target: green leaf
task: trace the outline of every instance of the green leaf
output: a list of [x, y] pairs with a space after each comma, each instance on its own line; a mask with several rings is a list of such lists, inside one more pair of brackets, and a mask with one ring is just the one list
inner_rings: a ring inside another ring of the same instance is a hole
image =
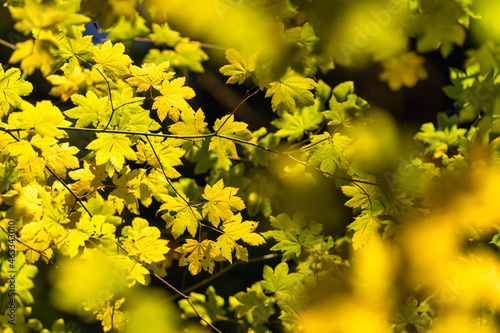
[[289, 273], [289, 268], [286, 262], [282, 262], [277, 265], [274, 270], [269, 266], [265, 265], [263, 275], [264, 280], [259, 282], [263, 289], [268, 293], [280, 293], [293, 294], [293, 289], [295, 284], [299, 283], [302, 278], [301, 274], [295, 273]]
[[308, 90], [312, 89], [318, 84], [312, 79], [304, 77], [292, 70], [290, 70], [278, 81], [270, 82], [270, 87], [266, 93], [265, 97], [272, 97], [271, 104], [274, 111], [278, 110], [278, 108], [291, 112], [295, 112], [297, 106], [306, 106], [314, 104], [314, 94]]
[[333, 174], [339, 167], [344, 170], [348, 170], [348, 163], [345, 158], [345, 151], [353, 140], [348, 137], [337, 132], [332, 136], [328, 133], [324, 133], [319, 135], [315, 135], [311, 137], [311, 143], [307, 147], [311, 147], [312, 153], [308, 163], [316, 167], [325, 172]]
[[283, 213], [275, 217], [271, 216], [270, 219], [272, 230], [267, 231], [262, 234], [266, 239], [273, 238], [277, 243], [270, 249], [273, 251], [282, 251], [282, 260], [285, 261], [299, 257], [303, 250], [310, 254], [315, 246], [323, 242], [323, 236], [319, 235], [322, 229], [322, 224], [311, 223], [308, 229], [303, 216], [299, 214], [294, 214], [293, 221], [287, 214]]
[[[199, 318], [199, 313], [210, 323], [212, 323], [220, 318], [225, 315], [227, 311], [224, 308], [224, 297], [218, 296], [213, 286], [209, 286], [206, 291], [205, 295], [197, 293], [190, 293], [189, 295], [192, 305], [188, 301], [184, 299], [178, 302], [179, 306], [184, 312], [181, 316], [184, 318]], [[193, 310], [192, 304], [198, 312], [198, 313]], [[207, 324], [203, 321], [201, 321], [202, 324]]]
[[246, 50], [241, 53], [237, 50], [231, 48], [231, 49], [226, 50], [226, 59], [229, 61], [230, 65], [225, 65], [219, 70], [223, 75], [230, 76], [226, 83], [231, 84], [238, 82], [238, 84], [242, 84], [251, 74], [251, 72], [255, 70], [255, 65], [257, 57], [259, 52], [252, 53]]
[[313, 107], [305, 107], [298, 109], [295, 113], [291, 114], [287, 112], [283, 112], [281, 116], [270, 123], [280, 129], [275, 133], [279, 137], [286, 138], [288, 142], [292, 142], [301, 140], [306, 131], [312, 131], [316, 130], [323, 120], [323, 116], [321, 112], [317, 111], [316, 107], [312, 106]]
[[354, 119], [362, 116], [364, 111], [369, 108], [369, 104], [364, 100], [356, 95], [354, 92], [354, 85], [352, 81], [346, 81], [336, 86], [332, 91], [332, 96], [329, 102], [330, 110], [324, 111], [323, 113], [326, 119], [330, 120], [327, 125], [336, 125], [334, 126], [342, 125], [347, 130], [351, 130], [353, 127], [352, 122]]
[[268, 319], [275, 313], [274, 302], [275, 304], [274, 298], [269, 297], [264, 293], [260, 283], [254, 283], [251, 288], [247, 288], [246, 292], [241, 291], [232, 296], [229, 297], [230, 310], [235, 312], [237, 318], [241, 318], [245, 317], [250, 324], [257, 326], [268, 321]]
[[149, 38], [153, 40], [157, 45], [166, 44], [171, 47], [175, 46], [181, 39], [180, 33], [170, 28], [167, 22], [160, 25], [155, 23], [152, 24], [152, 29], [153, 33], [149, 34]]

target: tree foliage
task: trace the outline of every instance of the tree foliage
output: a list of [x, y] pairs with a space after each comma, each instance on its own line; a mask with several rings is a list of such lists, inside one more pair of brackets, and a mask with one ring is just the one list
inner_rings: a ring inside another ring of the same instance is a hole
[[[481, 1], [427, 0], [354, 1], [351, 7], [340, 1], [277, 0], [269, 1], [156, 1], [7, 0], [3, 8], [19, 38], [15, 44], [0, 38], [0, 46], [10, 56], [0, 69], [0, 177], [1, 307], [0, 326], [4, 332], [84, 332], [96, 321], [103, 332], [206, 332], [215, 331], [276, 332], [495, 332], [500, 328], [498, 302], [500, 295], [499, 259], [500, 173], [499, 68], [498, 27], [492, 25], [488, 6]], [[424, 58], [431, 51], [445, 58], [455, 51], [460, 52], [468, 37], [473, 41], [462, 68], [449, 68], [450, 84], [435, 94], [445, 94], [455, 102], [455, 111], [437, 113], [436, 123], [424, 123], [413, 137], [413, 151], [407, 150], [391, 116], [356, 93], [355, 80], [333, 81], [337, 66], [363, 70], [374, 63], [389, 90], [409, 89], [430, 77]], [[203, 96], [222, 91], [223, 99], [244, 94], [228, 113], [216, 109]], [[252, 117], [265, 117], [265, 127], [255, 126]], [[203, 87], [196, 83], [212, 76], [215, 80]], [[353, 213], [343, 221], [342, 204]], [[258, 111], [251, 114], [245, 107], [253, 102]], [[41, 85], [51, 86], [41, 94]], [[241, 281], [234, 283], [237, 270]]]

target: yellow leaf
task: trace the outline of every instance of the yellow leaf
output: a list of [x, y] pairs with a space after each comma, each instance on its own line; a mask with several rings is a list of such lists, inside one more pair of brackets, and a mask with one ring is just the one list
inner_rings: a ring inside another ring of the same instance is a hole
[[242, 222], [241, 214], [238, 213], [229, 220], [224, 222], [221, 228], [224, 233], [218, 237], [215, 246], [219, 250], [221, 255], [230, 262], [232, 263], [232, 251], [239, 245], [235, 242], [240, 239], [250, 245], [254, 246], [264, 244], [265, 242], [264, 238], [259, 234], [252, 232], [257, 228], [258, 224], [257, 222], [247, 221]]
[[170, 65], [169, 62], [163, 62], [158, 65], [151, 63], [146, 63], [142, 64], [142, 67], [132, 66], [130, 67], [131, 75], [133, 76], [125, 80], [130, 84], [137, 87], [137, 92], [142, 92], [147, 90], [151, 88], [151, 87], [157, 90], [160, 90], [164, 81], [173, 78], [174, 73], [168, 71]]
[[386, 81], [390, 89], [395, 91], [401, 89], [402, 86], [411, 87], [415, 86], [418, 80], [425, 80], [428, 75], [424, 65], [425, 59], [414, 52], [408, 52], [399, 56], [388, 60], [383, 63], [384, 68], [378, 77], [382, 81]]
[[188, 265], [188, 268], [191, 274], [194, 275], [198, 274], [202, 268], [212, 274], [215, 264], [211, 254], [212, 245], [213, 241], [205, 239], [200, 243], [193, 239], [187, 239], [185, 244], [175, 250], [177, 252], [183, 254], [179, 260], [179, 265], [182, 266]]
[[49, 167], [60, 177], [64, 179], [67, 173], [67, 169], [73, 169], [79, 167], [79, 163], [78, 158], [74, 155], [79, 152], [78, 148], [70, 146], [68, 142], [63, 143], [55, 145], [43, 150], [42, 155], [44, 158], [48, 167]]
[[125, 163], [125, 159], [132, 160], [136, 160], [136, 154], [130, 147], [132, 144], [129, 138], [123, 135], [111, 133], [112, 134], [104, 133], [97, 133], [97, 139], [93, 140], [86, 148], [96, 151], [96, 165], [102, 165], [109, 161], [114, 166], [117, 171], [120, 171]]
[[170, 81], [164, 81], [160, 90], [161, 96], [156, 97], [152, 108], [157, 110], [159, 119], [163, 121], [167, 116], [174, 121], [177, 122], [180, 115], [180, 110], [188, 110], [191, 108], [185, 99], [190, 99], [194, 97], [195, 93], [193, 89], [184, 85], [186, 79], [184, 76]]
[[208, 219], [216, 228], [221, 221], [225, 221], [229, 219], [233, 216], [233, 212], [241, 210], [245, 208], [245, 204], [241, 198], [235, 195], [239, 189], [232, 187], [225, 187], [222, 179], [212, 186], [206, 185], [203, 196], [208, 202], [204, 204], [202, 212], [204, 217], [208, 217]]
[[130, 73], [129, 66], [132, 62], [132, 61], [128, 55], [124, 54], [125, 48], [122, 43], [117, 43], [114, 45], [108, 40], [100, 47], [95, 47], [94, 52], [94, 56], [93, 58], [96, 63], [96, 68], [102, 71], [107, 77], [111, 79], [115, 79], [120, 78]]
[[71, 123], [65, 120], [65, 118], [61, 111], [48, 100], [39, 102], [34, 106], [28, 103], [23, 103], [23, 110], [19, 116], [20, 125], [18, 126], [24, 129], [34, 129], [34, 132], [42, 136], [49, 136], [57, 138], [67, 137], [66, 132], [57, 128], [57, 126], [69, 126]]
[[21, 71], [17, 68], [11, 68], [5, 72], [0, 65], [0, 108], [4, 114], [7, 114], [11, 106], [16, 107], [20, 107], [21, 103], [21, 96], [25, 96], [32, 92], [33, 87], [31, 83], [20, 79]]

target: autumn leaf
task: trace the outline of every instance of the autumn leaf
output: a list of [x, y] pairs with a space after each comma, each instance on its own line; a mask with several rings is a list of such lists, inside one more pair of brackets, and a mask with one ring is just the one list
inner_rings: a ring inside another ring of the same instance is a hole
[[270, 82], [270, 87], [267, 91], [265, 97], [272, 97], [271, 103], [273, 111], [277, 111], [280, 107], [289, 112], [294, 112], [297, 106], [306, 106], [314, 104], [314, 94], [308, 90], [312, 89], [318, 84], [312, 79], [303, 77], [294, 71], [290, 70], [278, 81]]
[[64, 112], [69, 118], [77, 119], [75, 127], [86, 127], [91, 124], [96, 127], [99, 124], [107, 124], [108, 120], [111, 115], [111, 108], [109, 104], [109, 98], [99, 97], [93, 92], [89, 90], [86, 94], [86, 96], [76, 94], [71, 97], [72, 102], [78, 106], [75, 107]]
[[354, 231], [354, 234], [352, 238], [352, 243], [355, 250], [359, 249], [364, 246], [370, 243], [374, 238], [379, 237], [378, 231], [381, 226], [381, 220], [374, 214], [368, 210], [363, 210], [348, 227], [350, 229]]
[[384, 68], [378, 77], [382, 81], [386, 81], [390, 89], [394, 91], [401, 89], [402, 86], [411, 87], [415, 86], [418, 81], [426, 79], [428, 75], [424, 65], [425, 59], [414, 52], [407, 52], [397, 57], [389, 59], [382, 64]]
[[241, 250], [242, 246], [236, 243], [240, 239], [246, 243], [253, 246], [264, 244], [266, 242], [260, 234], [252, 232], [257, 228], [258, 222], [248, 221], [243, 222], [240, 212], [228, 220], [222, 223], [221, 230], [225, 233], [217, 238], [215, 245], [225, 259], [232, 263], [232, 254], [234, 250]]
[[188, 110], [191, 108], [185, 99], [190, 99], [194, 97], [195, 93], [193, 89], [184, 85], [186, 79], [184, 76], [170, 81], [164, 80], [160, 90], [161, 96], [156, 97], [152, 107], [153, 109], [157, 109], [159, 119], [163, 121], [167, 116], [174, 121], [177, 122], [179, 118], [181, 110]]
[[136, 155], [133, 149], [130, 147], [132, 144], [129, 138], [123, 135], [111, 133], [97, 133], [97, 139], [94, 140], [85, 148], [97, 151], [95, 160], [97, 165], [101, 165], [107, 163], [108, 161], [115, 167], [117, 171], [120, 171], [124, 165], [126, 159], [131, 160], [137, 160]]
[[67, 170], [70, 169], [75, 169], [79, 167], [79, 162], [78, 158], [74, 155], [78, 153], [79, 149], [73, 146], [69, 146], [69, 142], [64, 142], [64, 143], [51, 146], [41, 152], [44, 158], [48, 167], [50, 167], [58, 176], [62, 178], [66, 178]]
[[228, 49], [225, 54], [226, 54], [226, 59], [229, 61], [230, 65], [225, 65], [219, 70], [223, 75], [230, 76], [226, 83], [230, 84], [238, 82], [238, 84], [244, 83], [245, 79], [251, 75], [251, 72], [255, 70], [255, 65], [258, 54], [258, 52], [252, 53], [243, 50], [241, 54], [238, 50], [232, 49]]
[[22, 100], [20, 96], [26, 96], [30, 94], [33, 89], [32, 84], [20, 78], [22, 72], [17, 68], [10, 68], [5, 73], [3, 68], [0, 63], [0, 109], [2, 110], [3, 114], [7, 114], [10, 108], [10, 106], [15, 107], [20, 107]]
[[[234, 115], [227, 115], [220, 119], [216, 120], [213, 128], [215, 132], [221, 135], [243, 140], [249, 140], [252, 138], [252, 134], [247, 128], [247, 124], [243, 122], [234, 121]], [[220, 160], [225, 160], [227, 156], [236, 157], [238, 156], [234, 142], [228, 139], [216, 136], [211, 138], [209, 150], [214, 150]]]
[[134, 218], [132, 222], [132, 226], [126, 226], [122, 231], [122, 235], [126, 238], [123, 242], [124, 247], [129, 251], [128, 255], [132, 257], [137, 257], [141, 262], [149, 263], [161, 261], [165, 259], [165, 254], [169, 252], [169, 247], [167, 247], [168, 241], [160, 238], [161, 237], [161, 233], [159, 229], [153, 226], [149, 226], [149, 222], [142, 218]]
[[196, 208], [190, 205], [186, 196], [181, 193], [182, 197], [178, 195], [174, 197], [170, 196], [164, 196], [165, 203], [161, 205], [158, 211], [168, 211], [162, 214], [162, 218], [167, 222], [167, 228], [172, 227], [172, 234], [176, 239], [180, 236], [187, 230], [190, 235], [194, 237], [198, 228], [201, 216]]
[[19, 115], [20, 124], [19, 125], [20, 128], [28, 129], [28, 130], [33, 128], [36, 133], [42, 136], [48, 136], [58, 138], [66, 137], [67, 136], [66, 132], [57, 128], [57, 126], [67, 126], [71, 124], [70, 122], [66, 121], [64, 116], [57, 106], [54, 106], [51, 101], [46, 100], [37, 103], [35, 107], [29, 103], [23, 103], [23, 110]]
[[193, 275], [198, 274], [202, 269], [212, 274], [215, 265], [214, 260], [211, 255], [213, 241], [206, 239], [201, 242], [199, 242], [194, 239], [186, 239], [186, 242], [174, 250], [182, 255], [179, 261], [179, 266], [184, 266], [188, 265], [189, 272]]
[[[205, 115], [200, 107], [195, 113], [192, 109], [181, 111], [180, 116], [180, 120], [173, 124], [168, 127], [169, 130], [172, 134], [180, 136], [194, 136], [204, 134], [206, 131], [207, 123], [203, 120], [205, 120]], [[179, 139], [178, 141], [176, 140], [173, 142], [180, 142], [185, 146], [189, 147], [192, 146], [192, 141]]]
[[245, 208], [245, 204], [241, 198], [235, 195], [239, 189], [232, 187], [225, 187], [222, 179], [212, 186], [207, 184], [203, 196], [208, 202], [203, 205], [202, 213], [204, 218], [208, 216], [208, 219], [216, 228], [221, 221], [225, 221], [229, 219], [233, 216], [233, 212], [241, 210]]
[[130, 68], [130, 70], [132, 77], [125, 79], [129, 84], [137, 87], [137, 92], [142, 92], [152, 88], [159, 90], [162, 88], [162, 84], [165, 80], [169, 80], [173, 77], [174, 73], [168, 71], [170, 66], [169, 62], [163, 62], [158, 65], [151, 63], [143, 63], [141, 68], [133, 65]]
[[128, 55], [124, 54], [125, 48], [122, 43], [116, 43], [114, 46], [111, 41], [107, 40], [102, 46], [94, 48], [94, 56], [93, 58], [96, 63], [96, 69], [102, 70], [103, 73], [110, 79], [114, 80], [122, 77], [130, 73], [129, 66], [132, 62], [132, 61]]

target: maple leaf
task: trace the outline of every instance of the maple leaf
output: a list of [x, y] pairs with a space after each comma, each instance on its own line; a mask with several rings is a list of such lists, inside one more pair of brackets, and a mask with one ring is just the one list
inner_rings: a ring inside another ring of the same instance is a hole
[[223, 75], [230, 76], [226, 83], [230, 84], [238, 82], [238, 84], [242, 84], [251, 74], [251, 72], [255, 70], [255, 65], [257, 57], [259, 52], [251, 53], [247, 51], [243, 51], [241, 54], [238, 50], [232, 49], [225, 50], [226, 58], [229, 61], [230, 65], [225, 65], [219, 70]]
[[145, 286], [149, 284], [150, 278], [150, 274], [149, 270], [140, 263], [128, 256], [124, 255], [117, 255], [112, 257], [112, 261], [119, 270], [123, 272], [127, 275], [127, 284], [129, 288], [133, 286], [137, 282]]
[[68, 174], [71, 179], [76, 180], [76, 182], [70, 185], [71, 189], [78, 195], [83, 195], [94, 191], [102, 188], [103, 184], [103, 181], [107, 178], [107, 174], [105, 170], [105, 165], [98, 166], [93, 162], [83, 161], [83, 168], [77, 170], [71, 171]]
[[16, 169], [16, 165], [15, 162], [7, 160], [5, 163], [0, 163], [0, 193], [3, 193], [7, 191], [11, 186], [11, 184], [17, 183], [19, 179], [20, 173], [18, 169]]
[[311, 143], [307, 147], [312, 147], [312, 153], [309, 162], [312, 166], [320, 168], [320, 170], [330, 173], [334, 173], [339, 166], [346, 171], [349, 167], [345, 157], [344, 152], [352, 141], [349, 137], [336, 133], [332, 136], [328, 133], [324, 133], [319, 135], [315, 135], [311, 137]]
[[136, 160], [136, 154], [130, 147], [132, 144], [129, 138], [123, 135], [111, 133], [96, 133], [97, 139], [94, 140], [85, 148], [97, 151], [95, 160], [97, 165], [102, 165], [109, 161], [116, 169], [118, 171], [120, 171], [125, 163], [125, 159], [132, 160]]
[[[185, 299], [178, 302], [179, 306], [184, 312], [181, 316], [184, 318], [194, 318], [199, 317], [200, 313], [209, 323], [213, 323], [213, 321], [225, 315], [227, 311], [223, 308], [224, 306], [224, 297], [218, 296], [213, 286], [209, 286], [206, 291], [205, 294], [201, 294], [192, 292], [189, 295], [191, 304]], [[193, 305], [197, 309], [196, 312], [193, 308]]]
[[217, 249], [223, 257], [232, 263], [232, 253], [234, 249], [241, 246], [236, 243], [240, 239], [246, 243], [253, 246], [264, 244], [266, 242], [260, 234], [252, 232], [258, 227], [258, 222], [250, 221], [246, 221], [242, 222], [242, 218], [240, 213], [237, 214], [233, 215], [231, 219], [227, 220], [221, 225], [221, 230], [225, 233], [217, 238], [215, 245]]
[[45, 161], [39, 157], [38, 151], [35, 151], [33, 145], [29, 142], [25, 140], [15, 142], [8, 144], [5, 148], [5, 153], [15, 157], [17, 164], [17, 169], [25, 171], [29, 170], [29, 174], [34, 178], [43, 174], [45, 166]]
[[114, 205], [118, 213], [121, 214], [125, 205], [129, 211], [135, 214], [139, 214], [139, 206], [138, 199], [135, 193], [131, 192], [129, 186], [129, 182], [139, 175], [140, 170], [135, 170], [131, 171], [129, 167], [125, 166], [120, 172], [120, 176], [115, 173], [112, 179], [114, 185], [117, 187], [109, 194], [108, 199], [114, 202]]
[[37, 69], [40, 69], [43, 75], [46, 76], [53, 73], [55, 70], [53, 67], [53, 57], [50, 52], [51, 43], [44, 40], [37, 40], [29, 39], [23, 42], [16, 43], [16, 50], [14, 51], [9, 59], [9, 63], [14, 63], [21, 62], [20, 66], [22, 71], [30, 75]]
[[[80, 66], [76, 66], [72, 72], [66, 75], [59, 75], [53, 74], [46, 77], [47, 81], [49, 81], [53, 86], [49, 93], [50, 95], [55, 96], [59, 96], [63, 102], [65, 102], [79, 91], [79, 85], [85, 81], [86, 77]], [[65, 68], [65, 66], [62, 67]]]
[[[190, 136], [204, 134], [206, 131], [207, 123], [203, 120], [205, 120], [205, 116], [201, 108], [195, 112], [191, 109], [181, 111], [180, 116], [180, 120], [173, 124], [168, 127], [169, 130], [172, 134], [180, 136]], [[185, 148], [188, 148], [192, 146], [193, 142], [188, 140], [174, 140], [174, 142], [178, 142], [183, 143]]]
[[35, 0], [27, 0], [23, 2], [23, 6], [8, 6], [13, 19], [18, 22], [13, 26], [19, 31], [28, 34], [39, 29], [46, 29], [54, 31], [63, 31], [68, 33], [72, 26], [82, 24], [90, 20], [91, 19], [81, 14], [77, 14], [75, 9], [75, 3], [62, 1], [54, 2], [39, 2]]
[[[377, 211], [382, 209], [383, 207], [378, 199], [379, 196], [378, 191], [379, 187], [375, 185], [365, 184], [357, 184], [357, 186], [345, 185], [341, 187], [342, 192], [347, 196], [351, 198], [345, 204], [346, 206], [355, 208], [360, 206], [361, 210], [369, 209], [372, 211]], [[375, 177], [371, 177], [366, 180], [376, 182]]]
[[173, 51], [171, 51], [170, 56], [172, 56], [170, 62], [173, 67], [181, 69], [182, 72], [187, 74], [190, 71], [201, 73], [205, 72], [202, 64], [202, 62], [208, 59], [208, 55], [203, 50], [200, 45], [200, 43], [190, 41], [189, 38], [183, 38], [176, 44]]
[[176, 238], [183, 234], [186, 230], [194, 237], [198, 228], [199, 220], [201, 217], [196, 207], [191, 206], [185, 201], [188, 201], [187, 197], [181, 193], [182, 197], [178, 195], [174, 197], [168, 196], [164, 196], [165, 203], [160, 206], [159, 211], [167, 210], [168, 212], [163, 214], [162, 217], [167, 223], [167, 228], [172, 227], [172, 235]]
[[46, 101], [37, 102], [36, 107], [29, 103], [23, 103], [23, 111], [20, 113], [19, 118], [20, 123], [18, 126], [25, 129], [34, 129], [34, 132], [42, 136], [48, 136], [57, 138], [61, 138], [67, 136], [66, 132], [57, 128], [57, 126], [67, 126], [71, 124], [70, 122], [66, 121], [64, 116], [57, 106], [52, 105], [52, 102], [45, 100]]
[[37, 40], [45, 40], [50, 41], [53, 45], [50, 49], [51, 54], [55, 57], [56, 63], [52, 66], [56, 69], [64, 65], [64, 74], [67, 75], [71, 74], [80, 64], [78, 59], [86, 58], [87, 55], [93, 52], [92, 36], [88, 35], [86, 36], [82, 36], [84, 29], [83, 25], [72, 29], [72, 37], [62, 32], [58, 33], [54, 33], [49, 30], [42, 30], [36, 35]]
[[120, 78], [130, 73], [129, 66], [132, 62], [132, 61], [128, 55], [124, 54], [125, 48], [122, 43], [117, 43], [114, 45], [108, 40], [100, 47], [94, 47], [94, 56], [93, 58], [96, 63], [96, 69], [100, 70], [109, 78], [113, 80], [114, 79]]
[[384, 68], [378, 77], [382, 81], [386, 81], [390, 89], [394, 91], [401, 89], [402, 86], [411, 87], [415, 86], [418, 80], [425, 80], [428, 76], [427, 72], [424, 66], [425, 59], [414, 52], [406, 52], [397, 57], [391, 58], [383, 63]]
[[20, 107], [22, 100], [20, 96], [26, 96], [30, 94], [33, 89], [32, 84], [20, 78], [22, 72], [17, 68], [11, 68], [4, 72], [4, 70], [0, 63], [0, 107], [3, 113], [3, 114], [7, 114], [10, 108], [10, 106], [15, 107]]
[[130, 316], [128, 312], [124, 312], [119, 309], [125, 301], [125, 297], [115, 301], [111, 305], [109, 301], [101, 310], [96, 313], [96, 319], [101, 321], [103, 327], [103, 331], [106, 332], [110, 331], [114, 329], [122, 331], [129, 320]]
[[363, 210], [348, 227], [350, 229], [354, 231], [352, 239], [353, 248], [357, 250], [366, 245], [370, 243], [374, 238], [379, 237], [378, 233], [382, 222], [377, 215], [379, 214], [373, 214], [371, 210]]
[[267, 322], [269, 318], [275, 313], [275, 302], [274, 298], [268, 297], [264, 292], [260, 283], [254, 283], [251, 288], [247, 288], [246, 292], [241, 291], [232, 296], [229, 297], [230, 310], [235, 312], [238, 319], [244, 317], [248, 322], [256, 326], [263, 323]]
[[151, 63], [143, 63], [141, 68], [133, 65], [130, 68], [130, 70], [132, 77], [125, 79], [129, 84], [137, 87], [137, 92], [142, 92], [147, 90], [151, 88], [151, 87], [157, 90], [161, 90], [163, 81], [171, 79], [174, 75], [174, 73], [168, 71], [170, 66], [169, 62], [163, 62], [158, 65]]
[[[138, 141], [137, 146], [137, 156], [139, 162], [146, 162], [153, 167], [158, 169], [162, 168], [168, 178], [179, 178], [181, 175], [174, 167], [182, 164], [181, 157], [185, 154], [185, 150], [181, 148], [169, 146], [169, 141], [159, 138], [149, 139], [154, 148], [154, 151], [149, 143], [147, 144], [142, 141]], [[161, 165], [158, 161], [159, 158]]]
[[292, 112], [296, 111], [296, 106], [306, 106], [314, 104], [314, 95], [309, 90], [314, 88], [318, 84], [312, 79], [303, 77], [294, 71], [290, 70], [278, 81], [270, 82], [270, 87], [267, 91], [265, 97], [273, 96], [271, 102], [273, 111], [277, 111], [280, 107], [287, 111]]
[[128, 255], [132, 257], [135, 256], [140, 260], [146, 263], [149, 263], [161, 261], [165, 259], [165, 254], [169, 252], [169, 247], [167, 247], [168, 241], [166, 240], [160, 239], [161, 233], [158, 228], [149, 226], [148, 221], [142, 218], [135, 218], [132, 222], [132, 226], [127, 226], [123, 228], [122, 235], [127, 239], [122, 242], [125, 247], [129, 252]]
[[43, 213], [43, 209], [41, 205], [41, 200], [38, 193], [43, 191], [43, 189], [37, 182], [33, 182], [29, 184], [21, 187], [21, 183], [17, 183], [13, 185], [14, 189], [19, 195], [14, 197], [14, 203], [8, 210], [6, 216], [7, 218], [16, 219], [22, 217], [23, 221], [39, 221]]
[[[234, 115], [227, 115], [220, 119], [216, 120], [213, 127], [214, 131], [220, 135], [232, 137], [243, 140], [250, 140], [252, 136], [251, 132], [247, 128], [247, 123], [234, 121]], [[223, 161], [227, 159], [227, 155], [234, 157], [238, 156], [234, 142], [224, 138], [215, 136], [211, 138], [209, 150], [214, 150], [218, 158]]]
[[211, 255], [213, 241], [206, 239], [201, 242], [199, 242], [194, 239], [186, 239], [186, 242], [174, 250], [182, 255], [179, 261], [179, 266], [184, 266], [188, 265], [189, 272], [193, 275], [198, 274], [202, 269], [212, 274], [215, 265], [214, 260]]
[[177, 122], [180, 115], [180, 110], [188, 110], [191, 108], [185, 99], [190, 99], [194, 97], [195, 93], [193, 89], [184, 85], [186, 79], [184, 76], [170, 81], [164, 81], [160, 90], [161, 96], [156, 97], [152, 107], [153, 109], [157, 109], [159, 119], [163, 121], [167, 116], [174, 121]]
[[156, 45], [166, 44], [171, 47], [174, 47], [182, 38], [180, 35], [180, 33], [170, 28], [167, 22], [160, 25], [155, 23], [152, 24], [152, 33], [148, 37], [154, 41]]
[[204, 218], [208, 216], [209, 222], [216, 227], [218, 226], [221, 221], [225, 221], [229, 219], [233, 216], [233, 212], [241, 210], [245, 208], [245, 204], [241, 198], [236, 196], [238, 189], [233, 187], [225, 187], [222, 179], [212, 186], [206, 185], [203, 196], [208, 202], [203, 205], [202, 213]]
[[273, 251], [281, 251], [283, 261], [292, 259], [299, 256], [302, 252], [303, 248], [306, 252], [310, 253], [315, 246], [323, 242], [323, 238], [320, 234], [322, 228], [322, 224], [313, 223], [307, 228], [305, 228], [305, 221], [303, 216], [299, 214], [294, 214], [293, 221], [287, 214], [283, 213], [276, 217], [270, 216], [270, 222], [273, 230], [266, 231], [262, 234], [266, 239], [273, 238], [277, 243], [270, 249]]
[[369, 104], [364, 100], [356, 95], [354, 92], [354, 83], [351, 81], [347, 81], [339, 84], [332, 90], [332, 96], [329, 102], [330, 109], [323, 112], [325, 118], [330, 120], [326, 125], [342, 125], [346, 130], [350, 130], [353, 128], [352, 121], [354, 117], [361, 117], [364, 111], [369, 108]]
[[20, 232], [20, 236], [19, 238], [21, 242], [17, 245], [17, 250], [25, 252], [26, 261], [30, 263], [36, 262], [41, 256], [46, 261], [52, 257], [53, 251], [50, 247], [53, 238], [44, 228], [43, 224], [38, 222], [31, 222], [25, 225], [24, 225]]
[[77, 120], [75, 127], [85, 127], [91, 124], [95, 126], [101, 123], [106, 125], [111, 114], [111, 109], [109, 103], [109, 98], [103, 97], [99, 98], [95, 93], [89, 90], [86, 94], [86, 96], [76, 94], [71, 97], [72, 102], [78, 106], [63, 112], [69, 117]]
[[268, 293], [282, 293], [293, 294], [292, 290], [296, 284], [301, 282], [302, 275], [297, 273], [289, 273], [289, 268], [286, 262], [282, 262], [277, 265], [274, 270], [270, 266], [266, 265], [264, 267], [263, 276], [264, 280], [260, 282], [263, 289]]
[[42, 149], [42, 155], [44, 158], [48, 167], [50, 167], [55, 174], [64, 179], [66, 175], [68, 169], [73, 169], [79, 167], [79, 162], [78, 158], [74, 155], [79, 152], [78, 148], [71, 146], [70, 147], [68, 142], [64, 142], [64, 143], [51, 146], [46, 149]]
[[64, 243], [66, 247], [67, 251], [67, 254], [72, 258], [76, 256], [80, 247], [85, 245], [85, 241], [86, 241], [90, 238], [90, 234], [86, 232], [82, 231], [78, 228], [73, 229], [69, 230], [69, 233], [65, 239]]
[[280, 129], [274, 134], [280, 137], [286, 137], [288, 142], [298, 141], [303, 137], [306, 131], [315, 131], [321, 123], [323, 119], [321, 112], [317, 111], [317, 107], [311, 106], [313, 107], [305, 107], [298, 109], [295, 113], [291, 114], [287, 112], [283, 112], [280, 117], [270, 123]]

